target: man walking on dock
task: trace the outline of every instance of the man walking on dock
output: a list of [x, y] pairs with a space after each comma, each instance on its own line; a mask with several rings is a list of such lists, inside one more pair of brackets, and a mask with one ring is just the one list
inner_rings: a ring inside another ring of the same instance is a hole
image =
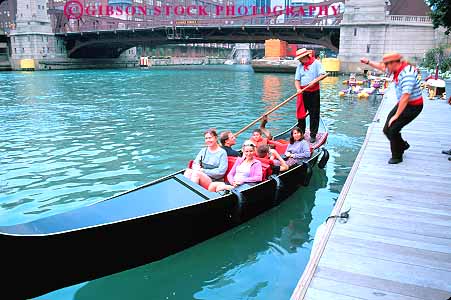
[[392, 157], [388, 162], [390, 164], [397, 164], [403, 161], [403, 154], [410, 146], [406, 141], [402, 139], [401, 133], [401, 129], [417, 117], [423, 109], [423, 101], [417, 69], [403, 60], [399, 53], [394, 52], [384, 55], [382, 63], [371, 62], [368, 58], [362, 58], [361, 62], [384, 72], [387, 71], [393, 75], [394, 85], [398, 102], [388, 116], [383, 130], [390, 142]]
[[296, 111], [298, 122], [298, 126], [304, 133], [306, 128], [306, 109], [308, 110], [310, 117], [310, 142], [313, 143], [316, 141], [316, 135], [318, 131], [320, 115], [320, 87], [319, 82], [306, 89], [302, 95], [300, 91], [316, 78], [325, 73], [321, 63], [312, 55], [312, 51], [305, 48], [303, 48], [296, 51], [296, 60], [300, 60], [300, 63], [297, 67], [295, 77], [295, 86], [298, 93], [298, 97], [296, 107]]

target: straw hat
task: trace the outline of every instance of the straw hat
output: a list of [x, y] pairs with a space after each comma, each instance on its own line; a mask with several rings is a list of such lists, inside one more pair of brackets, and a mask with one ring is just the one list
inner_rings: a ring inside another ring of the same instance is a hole
[[296, 51], [296, 55], [295, 59], [297, 60], [307, 55], [311, 55], [311, 50], [307, 50], [306, 48], [301, 48], [303, 49], [299, 49]]
[[402, 59], [402, 55], [396, 52], [389, 52], [383, 56], [383, 63], [386, 64], [393, 61], [397, 61]]

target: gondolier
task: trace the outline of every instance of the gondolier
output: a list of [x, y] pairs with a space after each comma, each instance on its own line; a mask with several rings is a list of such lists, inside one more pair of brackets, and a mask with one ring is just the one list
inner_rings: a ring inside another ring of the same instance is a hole
[[412, 121], [419, 115], [423, 108], [423, 99], [420, 87], [420, 82], [417, 69], [403, 60], [401, 54], [394, 52], [384, 55], [382, 63], [371, 62], [368, 58], [362, 58], [361, 62], [369, 65], [384, 72], [387, 71], [393, 75], [393, 79], [395, 86], [396, 95], [398, 102], [388, 115], [383, 131], [390, 142], [392, 156], [388, 163], [391, 164], [397, 164], [403, 161], [403, 154], [410, 146], [406, 141], [402, 139], [401, 132], [402, 128]]
[[312, 55], [312, 51], [305, 48], [303, 48], [296, 51], [296, 59], [300, 61], [300, 63], [297, 67], [295, 77], [295, 86], [299, 94], [296, 105], [296, 114], [298, 121], [298, 126], [304, 133], [306, 128], [306, 111], [308, 110], [310, 117], [310, 142], [313, 143], [316, 141], [316, 135], [318, 131], [320, 111], [320, 87], [319, 83], [314, 84], [302, 93], [300, 93], [302, 89], [319, 76], [325, 73], [322, 64]]

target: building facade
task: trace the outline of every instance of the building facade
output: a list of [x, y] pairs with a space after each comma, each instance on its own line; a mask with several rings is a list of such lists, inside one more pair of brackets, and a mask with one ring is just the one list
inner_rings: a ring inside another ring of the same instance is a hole
[[16, 25], [15, 22], [16, 8], [15, 1], [13, 0], [8, 0], [0, 3], [0, 34], [4, 34], [9, 33], [11, 29], [14, 29]]
[[375, 61], [380, 61], [385, 52], [395, 51], [401, 53], [405, 58], [414, 63], [420, 62], [427, 50], [447, 41], [441, 29], [435, 30], [428, 15], [430, 11], [426, 4], [421, 0], [347, 0], [343, 20], [340, 25], [340, 36], [339, 57], [343, 72], [361, 72], [366, 67], [360, 63], [360, 58], [364, 56]]

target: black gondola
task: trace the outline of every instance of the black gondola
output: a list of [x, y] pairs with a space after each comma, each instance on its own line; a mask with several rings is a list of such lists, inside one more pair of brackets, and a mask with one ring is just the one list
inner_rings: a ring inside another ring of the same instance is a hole
[[[313, 167], [322, 155], [322, 167], [327, 162], [328, 154], [324, 147], [328, 134], [325, 125], [321, 122], [320, 131], [313, 149], [311, 158], [283, 173], [270, 176], [260, 183], [251, 187], [225, 194], [211, 192], [185, 178], [182, 170], [134, 189], [78, 209], [17, 225], [0, 227], [0, 248], [3, 255], [2, 271], [7, 274], [2, 286], [3, 294], [8, 295], [8, 299], [21, 299], [37, 296], [56, 289], [115, 273], [161, 259], [221, 233], [246, 221], [278, 204], [302, 185], [307, 185], [311, 176]], [[276, 140], [287, 140], [291, 129], [275, 137]]]

